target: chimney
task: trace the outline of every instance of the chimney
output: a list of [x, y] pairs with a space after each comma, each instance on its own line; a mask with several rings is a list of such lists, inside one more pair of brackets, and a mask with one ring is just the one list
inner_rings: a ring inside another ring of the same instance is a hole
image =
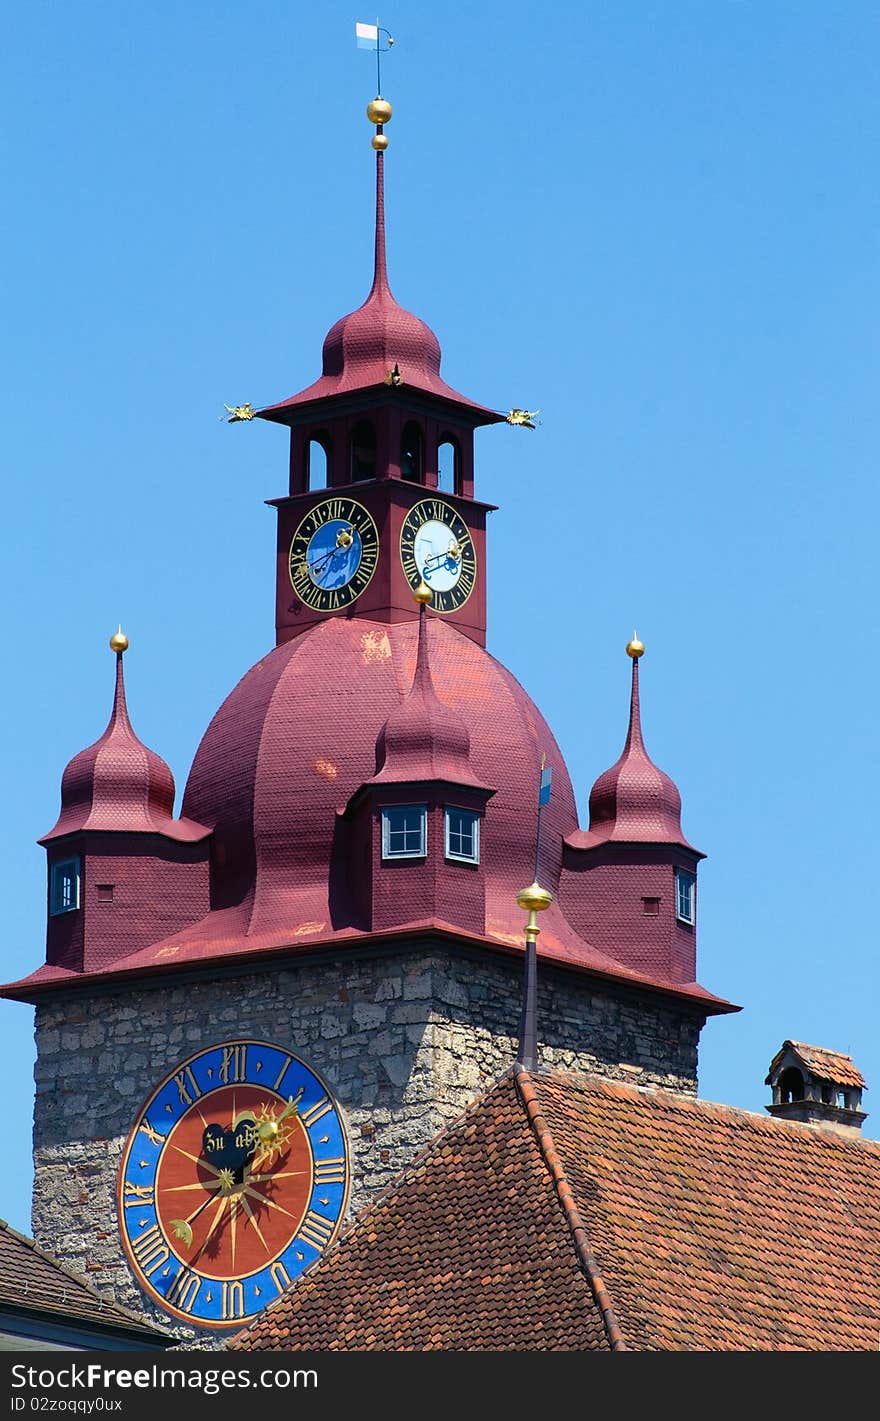
[[858, 1134], [867, 1115], [860, 1108], [865, 1081], [849, 1055], [787, 1039], [771, 1063], [765, 1083], [773, 1088], [773, 1103], [765, 1108], [775, 1117], [826, 1127], [848, 1136]]

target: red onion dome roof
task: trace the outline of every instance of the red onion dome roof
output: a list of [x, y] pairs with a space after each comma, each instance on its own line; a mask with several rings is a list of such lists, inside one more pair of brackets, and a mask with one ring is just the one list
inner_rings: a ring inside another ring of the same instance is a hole
[[116, 652], [116, 679], [113, 706], [108, 726], [98, 741], [73, 757], [63, 773], [61, 789], [61, 812], [54, 828], [39, 842], [45, 842], [82, 830], [159, 833], [178, 840], [193, 841], [206, 837], [210, 831], [187, 820], [174, 820], [173, 811], [175, 788], [172, 772], [163, 759], [140, 741], [130, 724], [124, 684], [123, 653], [129, 642], [120, 633], [110, 641]]
[[470, 762], [470, 734], [463, 718], [457, 711], [440, 700], [435, 690], [430, 666], [428, 620], [424, 604], [420, 609], [416, 666], [410, 691], [384, 723], [376, 742], [376, 773], [370, 783], [425, 783], [437, 781], [488, 790], [474, 775]]
[[[196, 754], [184, 796], [184, 813], [214, 830], [215, 904], [219, 911], [198, 932], [207, 941], [284, 933], [288, 942], [357, 927], [357, 913], [345, 896], [346, 864], [340, 821], [350, 800], [374, 775], [379, 747], [379, 778], [429, 777], [494, 789], [481, 842], [480, 870], [486, 881], [487, 931], [522, 945], [522, 918], [515, 896], [533, 866], [540, 757], [544, 750], [555, 769], [553, 799], [543, 814], [541, 878], [553, 891], [561, 876], [561, 839], [577, 827], [575, 801], [562, 757], [541, 714], [514, 676], [484, 649], [433, 614], [418, 670], [418, 623], [389, 624], [358, 618], [329, 618], [272, 651], [247, 673], [217, 712]], [[542, 922], [542, 944], [571, 941], [571, 952], [586, 951], [559, 913], [557, 928]], [[430, 686], [425, 662], [430, 639]]]
[[375, 252], [373, 282], [366, 300], [353, 312], [339, 319], [330, 329], [323, 344], [321, 377], [296, 395], [258, 411], [261, 417], [285, 423], [294, 409], [316, 400], [391, 383], [391, 373], [396, 367], [401, 384], [425, 391], [473, 411], [477, 424], [501, 421], [505, 417], [468, 399], [449, 386], [440, 376], [441, 350], [437, 337], [425, 322], [398, 304], [391, 291], [387, 272], [384, 192], [384, 153], [377, 152]]
[[673, 843], [693, 849], [683, 834], [681, 823], [681, 796], [673, 780], [653, 763], [645, 749], [640, 718], [639, 659], [644, 647], [635, 639], [627, 649], [632, 658], [632, 685], [628, 732], [622, 753], [618, 760], [595, 781], [589, 797], [590, 825], [588, 833], [578, 836], [577, 842], [584, 848], [610, 841], [625, 842]]

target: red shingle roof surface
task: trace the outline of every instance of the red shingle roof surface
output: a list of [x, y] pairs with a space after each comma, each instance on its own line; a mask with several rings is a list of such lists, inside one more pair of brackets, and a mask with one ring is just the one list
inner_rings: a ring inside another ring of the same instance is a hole
[[229, 1345], [248, 1350], [283, 1347], [352, 1350], [429, 1348], [699, 1350], [876, 1350], [880, 1327], [880, 1144], [687, 1098], [589, 1077], [549, 1074], [504, 1078], [428, 1149], [409, 1172], [272, 1308]]
[[157, 1342], [167, 1336], [162, 1329], [151, 1326], [121, 1307], [101, 1297], [82, 1277], [64, 1267], [45, 1253], [31, 1240], [0, 1219], [0, 1310], [23, 1309], [52, 1317], [62, 1325], [100, 1324], [107, 1328], [120, 1329]]

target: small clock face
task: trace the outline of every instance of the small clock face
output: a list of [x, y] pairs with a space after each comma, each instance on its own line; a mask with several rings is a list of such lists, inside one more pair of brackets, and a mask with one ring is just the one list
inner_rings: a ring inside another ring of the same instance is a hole
[[291, 584], [300, 601], [317, 611], [333, 611], [351, 604], [365, 590], [373, 575], [378, 561], [378, 533], [376, 525], [368, 511], [352, 498], [326, 498], [314, 505], [296, 529], [289, 549], [289, 572]]
[[422, 579], [433, 591], [432, 607], [441, 614], [455, 611], [465, 603], [473, 590], [476, 577], [476, 556], [472, 539], [466, 524], [453, 507], [441, 499], [423, 499], [411, 509], [403, 524], [400, 541], [400, 553], [404, 574], [414, 590]]
[[348, 1192], [348, 1151], [341, 1119], [325, 1084], [301, 1060], [278, 1046], [244, 1039], [212, 1046], [183, 1062], [148, 1097], [126, 1143], [119, 1175], [118, 1212], [125, 1250], [139, 1283], [167, 1312], [201, 1326], [240, 1327], [280, 1294], [332, 1242], [342, 1220]]

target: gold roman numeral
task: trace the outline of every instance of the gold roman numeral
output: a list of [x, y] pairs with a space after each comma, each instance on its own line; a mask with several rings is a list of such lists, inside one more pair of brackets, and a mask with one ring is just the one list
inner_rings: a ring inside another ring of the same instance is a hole
[[145, 1116], [143, 1120], [140, 1124], [139, 1129], [145, 1133], [149, 1139], [151, 1144], [158, 1146], [164, 1143], [165, 1137], [153, 1128]]
[[169, 1251], [157, 1227], [154, 1225], [132, 1242], [132, 1250], [142, 1271], [146, 1277], [150, 1277], [170, 1256]]
[[244, 1317], [244, 1295], [243, 1284], [238, 1280], [229, 1282], [225, 1281], [222, 1284], [221, 1307], [223, 1320], [238, 1319]]
[[201, 1095], [201, 1091], [190, 1067], [188, 1066], [174, 1076], [174, 1082], [178, 1089], [180, 1101], [187, 1106], [192, 1105], [194, 1099], [198, 1099]]
[[124, 1206], [128, 1208], [155, 1204], [153, 1186], [139, 1185], [124, 1180]]
[[273, 1088], [276, 1092], [279, 1090], [283, 1078], [293, 1059], [291, 1055], [286, 1055], [278, 1075], [274, 1083]]
[[271, 1265], [269, 1270], [273, 1281], [279, 1293], [281, 1293], [289, 1286], [291, 1281], [287, 1272], [284, 1266], [281, 1262], [276, 1262]]
[[300, 1118], [303, 1124], [309, 1129], [320, 1119], [332, 1109], [332, 1103], [325, 1095], [305, 1112], [301, 1113]]
[[331, 1158], [315, 1162], [314, 1178], [315, 1184], [342, 1183], [345, 1179], [345, 1160], [343, 1156], [338, 1158]]
[[333, 1224], [322, 1216], [310, 1210], [306, 1215], [297, 1236], [317, 1250], [322, 1251], [331, 1239], [333, 1232]]
[[191, 1313], [201, 1286], [201, 1278], [183, 1265], [176, 1276], [166, 1296], [166, 1301], [172, 1306], [187, 1314]]
[[224, 1084], [239, 1083], [246, 1079], [247, 1059], [247, 1045], [243, 1043], [222, 1047], [222, 1058], [218, 1073], [221, 1080]]

